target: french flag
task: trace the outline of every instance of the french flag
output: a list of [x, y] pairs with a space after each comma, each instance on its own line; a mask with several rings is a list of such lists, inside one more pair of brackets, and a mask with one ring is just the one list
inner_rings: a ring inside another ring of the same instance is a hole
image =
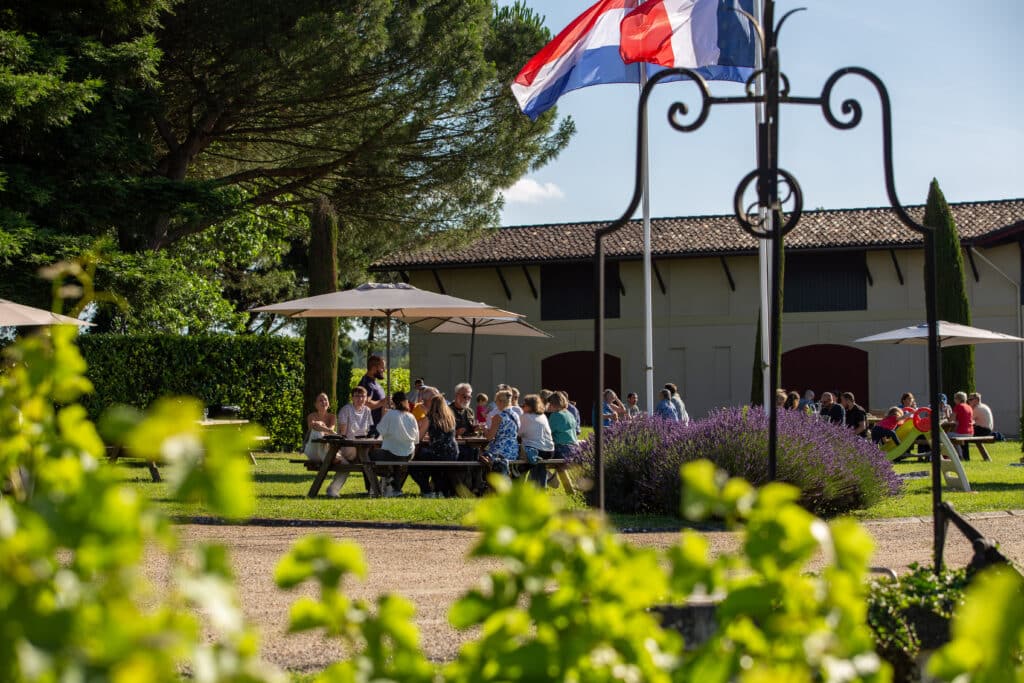
[[627, 14], [621, 23], [620, 54], [625, 63], [643, 62], [668, 67], [685, 67], [698, 70], [706, 79], [744, 81], [751, 75], [754, 62], [754, 41], [753, 28], [749, 19], [735, 10], [742, 9], [752, 14], [752, 0], [649, 0]]
[[621, 21], [636, 4], [634, 0], [600, 0], [575, 19], [525, 65], [515, 79], [511, 87], [522, 112], [534, 120], [555, 104], [561, 95], [580, 88], [609, 83], [639, 83], [639, 71], [637, 67], [628, 67], [619, 55]]
[[[511, 87], [522, 111], [533, 120], [552, 107], [563, 94], [583, 87], [612, 83], [639, 83], [639, 68], [631, 66], [624, 61], [622, 28], [630, 16], [653, 4], [694, 4], [694, 0], [661, 0], [637, 6], [636, 0], [599, 0], [571, 23], [528, 62], [518, 74]], [[745, 82], [753, 71], [755, 38], [748, 20], [732, 10], [736, 6], [753, 14], [753, 0], [695, 0], [702, 6], [698, 26], [712, 31], [710, 41], [718, 47], [717, 61], [709, 61], [705, 64], [677, 64], [696, 68], [707, 80], [727, 80]], [[648, 77], [668, 66], [678, 65], [652, 62], [645, 66]], [[644, 32], [631, 28], [630, 45], [636, 44]], [[711, 27], [705, 18], [710, 13], [717, 17], [717, 25]], [[672, 10], [666, 6], [663, 14], [653, 16], [664, 16]], [[702, 46], [704, 38], [697, 38]]]

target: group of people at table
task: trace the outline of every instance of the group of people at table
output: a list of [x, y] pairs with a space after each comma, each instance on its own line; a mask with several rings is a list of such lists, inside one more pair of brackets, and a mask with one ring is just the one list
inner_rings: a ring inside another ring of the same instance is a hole
[[[456, 384], [452, 401], [447, 401], [443, 393], [417, 379], [414, 392], [395, 391], [389, 399], [378, 382], [385, 377], [385, 360], [375, 354], [368, 359], [367, 372], [351, 393], [351, 400], [335, 416], [326, 393], [318, 395], [315, 411], [307, 416], [308, 436], [304, 452], [311, 461], [321, 463], [329, 451], [329, 444], [319, 440], [326, 435], [338, 435], [348, 439], [379, 438], [382, 444], [368, 453], [371, 461], [395, 463], [381, 479], [384, 497], [402, 496], [406, 479], [411, 476], [425, 498], [454, 497], [467, 490], [480, 496], [485, 487], [482, 470], [487, 469], [509, 476], [514, 473], [511, 465], [522, 458], [530, 463], [528, 478], [539, 486], [558, 486], [558, 478], [549, 475], [542, 460], [566, 457], [579, 435], [579, 417], [565, 392], [544, 391], [521, 397], [516, 389], [500, 384], [491, 404], [483, 393], [477, 396], [475, 410], [473, 388], [467, 383]], [[414, 459], [428, 461], [480, 461], [484, 468], [408, 468], [401, 465]], [[339, 471], [327, 490], [327, 497], [338, 498], [349, 474]], [[335, 457], [336, 462], [357, 462], [358, 456], [356, 446], [342, 446]], [[457, 441], [466, 437], [479, 437], [484, 449]]]
[[[831, 422], [845, 425], [859, 435], [871, 438], [876, 444], [891, 439], [897, 446], [900, 442], [895, 429], [906, 420], [913, 418], [919, 409], [913, 394], [908, 391], [901, 396], [900, 405], [890, 407], [884, 416], [869, 428], [868, 412], [856, 403], [854, 394], [850, 392], [840, 393], [840, 401], [836, 403], [834, 394], [827, 392], [822, 394], [820, 403], [815, 403], [813, 390], [808, 390], [802, 399], [797, 392], [788, 392], [781, 389], [776, 392], [777, 403], [785, 409], [800, 410], [821, 416]], [[987, 436], [1001, 437], [994, 430], [994, 419], [990, 407], [982, 402], [980, 393], [959, 391], [954, 394], [952, 407], [948, 402], [945, 394], [939, 394], [940, 403], [937, 413], [939, 420], [950, 427], [949, 436], [954, 437]], [[969, 453], [965, 447], [962, 458], [969, 460]]]

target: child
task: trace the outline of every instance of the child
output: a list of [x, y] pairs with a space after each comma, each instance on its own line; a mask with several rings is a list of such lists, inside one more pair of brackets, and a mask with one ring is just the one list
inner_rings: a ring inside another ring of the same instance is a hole
[[871, 437], [874, 443], [878, 444], [887, 438], [892, 440], [896, 446], [901, 442], [894, 431], [904, 416], [903, 409], [893, 406], [887, 412], [886, 417], [873, 426], [871, 432]]
[[476, 397], [476, 410], [475, 414], [477, 423], [482, 424], [487, 423], [488, 408], [489, 398], [487, 394], [483, 393], [479, 393]]

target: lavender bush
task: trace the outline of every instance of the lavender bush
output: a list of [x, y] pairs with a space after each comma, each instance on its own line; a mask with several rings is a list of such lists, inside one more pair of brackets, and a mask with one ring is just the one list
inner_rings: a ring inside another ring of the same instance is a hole
[[[606, 428], [604, 445], [606, 505], [611, 512], [679, 514], [681, 487], [679, 472], [682, 463], [707, 458], [733, 476], [740, 476], [757, 486], [767, 481], [768, 417], [760, 408], [724, 408], [686, 426], [647, 415]], [[831, 515], [868, 506], [900, 490], [901, 484], [885, 454], [870, 441], [856, 436], [850, 430], [791, 410], [779, 414], [777, 479], [797, 486], [802, 493], [801, 504], [817, 515]], [[593, 470], [592, 440], [579, 446], [573, 457], [590, 477]]]

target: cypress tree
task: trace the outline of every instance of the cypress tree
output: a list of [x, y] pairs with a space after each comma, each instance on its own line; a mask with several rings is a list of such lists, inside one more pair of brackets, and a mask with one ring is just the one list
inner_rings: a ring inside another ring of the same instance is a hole
[[[924, 217], [924, 224], [935, 229], [935, 239], [937, 255], [936, 262], [941, 269], [942, 276], [938, 278], [936, 294], [938, 320], [967, 325], [971, 325], [971, 313], [965, 285], [963, 256], [958, 231], [952, 214], [937, 181], [933, 179], [930, 186]], [[956, 391], [970, 392], [975, 390], [974, 356], [974, 345], [943, 348], [941, 353], [942, 390], [951, 398]]]
[[[304, 415], [314, 411], [316, 395], [322, 392], [327, 394], [333, 409], [337, 407], [338, 322], [337, 318], [308, 318], [305, 339]], [[338, 229], [336, 214], [332, 205], [325, 197], [321, 196], [314, 200], [311, 216], [311, 238], [309, 248], [309, 295], [313, 296], [337, 291], [338, 270], [337, 255]]]

